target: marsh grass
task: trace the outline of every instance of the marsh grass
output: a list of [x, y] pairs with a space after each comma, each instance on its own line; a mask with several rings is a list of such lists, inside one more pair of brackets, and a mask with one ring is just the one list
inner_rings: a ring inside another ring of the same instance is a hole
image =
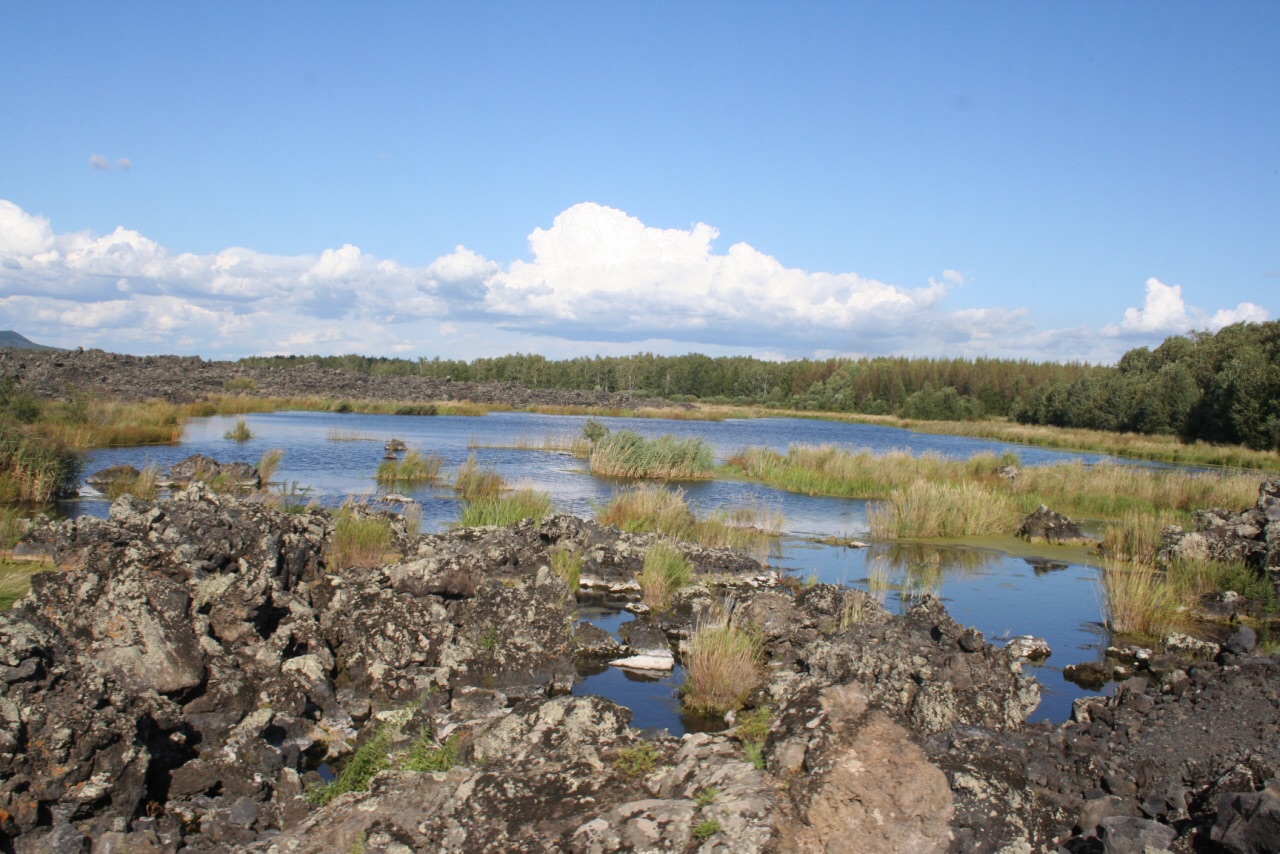
[[647, 551], [642, 569], [636, 580], [641, 585], [643, 602], [655, 610], [661, 611], [667, 608], [674, 593], [691, 582], [693, 573], [692, 567], [677, 545], [669, 542], [659, 541], [650, 546]]
[[411, 450], [406, 452], [402, 458], [383, 461], [377, 468], [375, 479], [380, 485], [387, 486], [434, 484], [439, 482], [443, 459], [436, 454], [424, 454], [417, 450]]
[[1188, 621], [1188, 613], [1184, 602], [1163, 572], [1150, 565], [1120, 562], [1108, 559], [1102, 565], [1102, 589], [1107, 626], [1116, 633], [1158, 640], [1170, 633], [1185, 627]]
[[959, 537], [997, 534], [1010, 530], [1016, 518], [1016, 512], [1007, 498], [997, 493], [992, 493], [973, 483], [952, 483], [918, 480], [904, 488], [895, 488], [884, 502], [875, 504], [868, 509], [868, 521], [872, 537], [885, 539]]
[[663, 479], [706, 479], [714, 475], [714, 461], [710, 446], [701, 437], [681, 438], [667, 434], [654, 439], [646, 438], [633, 431], [623, 430], [608, 433], [595, 442], [590, 455], [590, 470], [595, 475], [626, 478]]
[[80, 458], [58, 439], [42, 435], [37, 426], [0, 423], [0, 503], [14, 503], [19, 502], [46, 503], [69, 489], [79, 471]]
[[477, 463], [474, 453], [469, 456], [463, 466], [459, 467], [454, 476], [452, 486], [461, 498], [468, 501], [497, 498], [505, 486], [503, 479], [496, 471], [482, 467]]
[[154, 500], [158, 493], [159, 470], [156, 465], [148, 465], [141, 470], [136, 477], [118, 477], [112, 480], [107, 488], [106, 495], [112, 501], [126, 494], [145, 500]]
[[597, 522], [631, 533], [656, 533], [670, 538], [694, 542], [710, 547], [727, 547], [745, 549], [762, 560], [781, 532], [786, 520], [780, 512], [761, 503], [717, 510], [700, 520], [689, 507], [683, 490], [652, 483], [640, 483], [617, 491], [608, 504], [596, 511]]
[[344, 429], [334, 427], [328, 429], [326, 433], [326, 440], [333, 442], [383, 441], [378, 437], [373, 435], [362, 433], [356, 430]]
[[460, 527], [505, 526], [530, 518], [540, 521], [552, 511], [552, 499], [547, 493], [535, 490], [531, 487], [523, 487], [507, 494], [476, 498], [467, 501], [462, 510], [458, 524]]
[[237, 420], [235, 427], [224, 434], [224, 438], [238, 442], [243, 442], [248, 441], [253, 438], [252, 432], [248, 426], [247, 422], [243, 417]]
[[264, 490], [272, 480], [284, 456], [284, 451], [279, 448], [271, 448], [263, 453], [255, 467], [259, 475]]
[[689, 709], [704, 713], [721, 714], [739, 709], [763, 680], [763, 640], [761, 636], [721, 623], [712, 623], [698, 628], [690, 639], [684, 660], [685, 680], [681, 690], [684, 704]]
[[375, 567], [381, 565], [391, 543], [393, 534], [389, 521], [384, 518], [364, 514], [348, 503], [338, 510], [334, 522], [334, 528], [328, 552], [328, 565], [331, 570], [349, 566]]
[[591, 456], [591, 442], [581, 436], [548, 434], [540, 438], [521, 436], [516, 437], [512, 440], [503, 442], [492, 442], [473, 437], [468, 442], [468, 449], [499, 449], [561, 453], [568, 453], [575, 457], [585, 459]]
[[404, 522], [406, 533], [410, 538], [417, 537], [421, 530], [423, 519], [423, 509], [421, 504], [413, 503], [406, 506], [402, 513], [402, 518]]
[[1130, 511], [1125, 513], [1118, 519], [1108, 523], [1104, 529], [1101, 546], [1103, 554], [1115, 560], [1155, 566], [1162, 543], [1162, 532], [1165, 527], [1179, 521], [1175, 515], [1167, 512], [1161, 513]]

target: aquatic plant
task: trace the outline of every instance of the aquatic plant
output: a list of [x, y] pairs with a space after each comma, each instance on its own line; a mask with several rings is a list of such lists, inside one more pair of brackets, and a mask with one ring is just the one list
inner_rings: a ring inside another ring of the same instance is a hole
[[496, 498], [505, 486], [503, 479], [496, 471], [479, 466], [474, 454], [470, 454], [464, 465], [455, 472], [452, 486], [461, 498], [467, 500]]
[[691, 709], [707, 713], [720, 714], [738, 709], [763, 680], [763, 637], [726, 624], [709, 624], [698, 628], [690, 640], [684, 658], [685, 682], [681, 689], [684, 705]]
[[546, 517], [552, 511], [552, 501], [547, 493], [534, 490], [532, 487], [524, 487], [505, 495], [476, 498], [465, 503], [463, 507], [458, 525], [462, 527], [473, 527], [491, 525], [509, 525], [529, 518], [540, 520]]
[[1102, 586], [1107, 626], [1114, 632], [1158, 640], [1185, 625], [1188, 615], [1183, 603], [1173, 586], [1169, 584], [1164, 573], [1149, 564], [1127, 563], [1108, 559], [1102, 565]]
[[714, 462], [710, 447], [701, 437], [681, 438], [668, 434], [654, 439], [648, 439], [633, 431], [624, 430], [607, 433], [594, 442], [590, 460], [590, 471], [597, 475], [626, 478], [667, 479], [700, 479], [712, 477]]
[[417, 450], [410, 449], [400, 459], [386, 460], [379, 464], [375, 476], [376, 481], [382, 486], [393, 486], [427, 484], [434, 484], [439, 480], [443, 459], [436, 454], [424, 454]]
[[264, 452], [255, 467], [258, 473], [263, 488], [267, 487], [275, 473], [284, 456], [284, 451], [279, 448], [271, 448]]
[[868, 522], [872, 536], [878, 538], [924, 538], [973, 536], [1006, 533], [1010, 531], [1016, 514], [1008, 498], [997, 493], [992, 493], [973, 483], [953, 483], [919, 480], [906, 487], [895, 488], [884, 501], [871, 506], [868, 511]]
[[245, 419], [242, 418], [237, 420], [235, 427], [224, 434], [224, 438], [240, 442], [244, 442], [252, 439], [252, 434]]

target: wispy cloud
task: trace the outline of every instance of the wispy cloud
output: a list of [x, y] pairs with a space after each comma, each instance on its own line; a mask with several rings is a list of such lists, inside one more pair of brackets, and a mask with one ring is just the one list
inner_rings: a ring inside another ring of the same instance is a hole
[[617, 209], [590, 203], [575, 205], [529, 236], [529, 258], [502, 263], [460, 245], [422, 268], [370, 256], [350, 243], [314, 256], [281, 256], [233, 246], [211, 254], [173, 253], [136, 231], [120, 227], [106, 235], [55, 232], [49, 221], [0, 199], [0, 313], [13, 328], [60, 346], [100, 346], [135, 352], [192, 352], [219, 357], [285, 352], [445, 355], [466, 358], [524, 350], [559, 357], [597, 353], [658, 352], [750, 353], [771, 358], [840, 354], [981, 355], [1111, 361], [1135, 343], [1156, 343], [1166, 334], [1268, 317], [1265, 309], [1247, 302], [1212, 314], [1186, 306], [1179, 287], [1148, 280], [1145, 303], [1104, 328], [1046, 329], [1022, 307], [946, 308], [948, 297], [966, 282], [950, 269], [914, 286], [895, 285], [849, 272], [813, 272], [791, 267], [743, 242], [717, 250], [718, 229], [700, 222], [687, 228], [654, 228]]
[[130, 171], [132, 167], [131, 159], [127, 158], [118, 158], [113, 161], [106, 156], [98, 153], [94, 153], [89, 156], [88, 163], [93, 170], [108, 171], [115, 169], [126, 172]]

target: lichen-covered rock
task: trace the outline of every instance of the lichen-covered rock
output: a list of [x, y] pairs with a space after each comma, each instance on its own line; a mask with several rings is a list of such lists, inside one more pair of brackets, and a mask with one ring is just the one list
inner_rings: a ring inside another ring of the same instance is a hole
[[1091, 538], [1087, 537], [1075, 522], [1044, 505], [1040, 505], [1036, 510], [1026, 516], [1015, 534], [1030, 542], [1042, 542], [1054, 544], [1069, 544], [1091, 542]]

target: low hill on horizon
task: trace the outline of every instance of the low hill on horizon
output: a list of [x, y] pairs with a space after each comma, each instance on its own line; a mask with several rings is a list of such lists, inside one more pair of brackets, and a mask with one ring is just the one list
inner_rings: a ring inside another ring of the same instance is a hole
[[60, 348], [36, 343], [15, 331], [9, 330], [0, 330], [0, 348], [26, 349], [37, 350], [63, 350]]

